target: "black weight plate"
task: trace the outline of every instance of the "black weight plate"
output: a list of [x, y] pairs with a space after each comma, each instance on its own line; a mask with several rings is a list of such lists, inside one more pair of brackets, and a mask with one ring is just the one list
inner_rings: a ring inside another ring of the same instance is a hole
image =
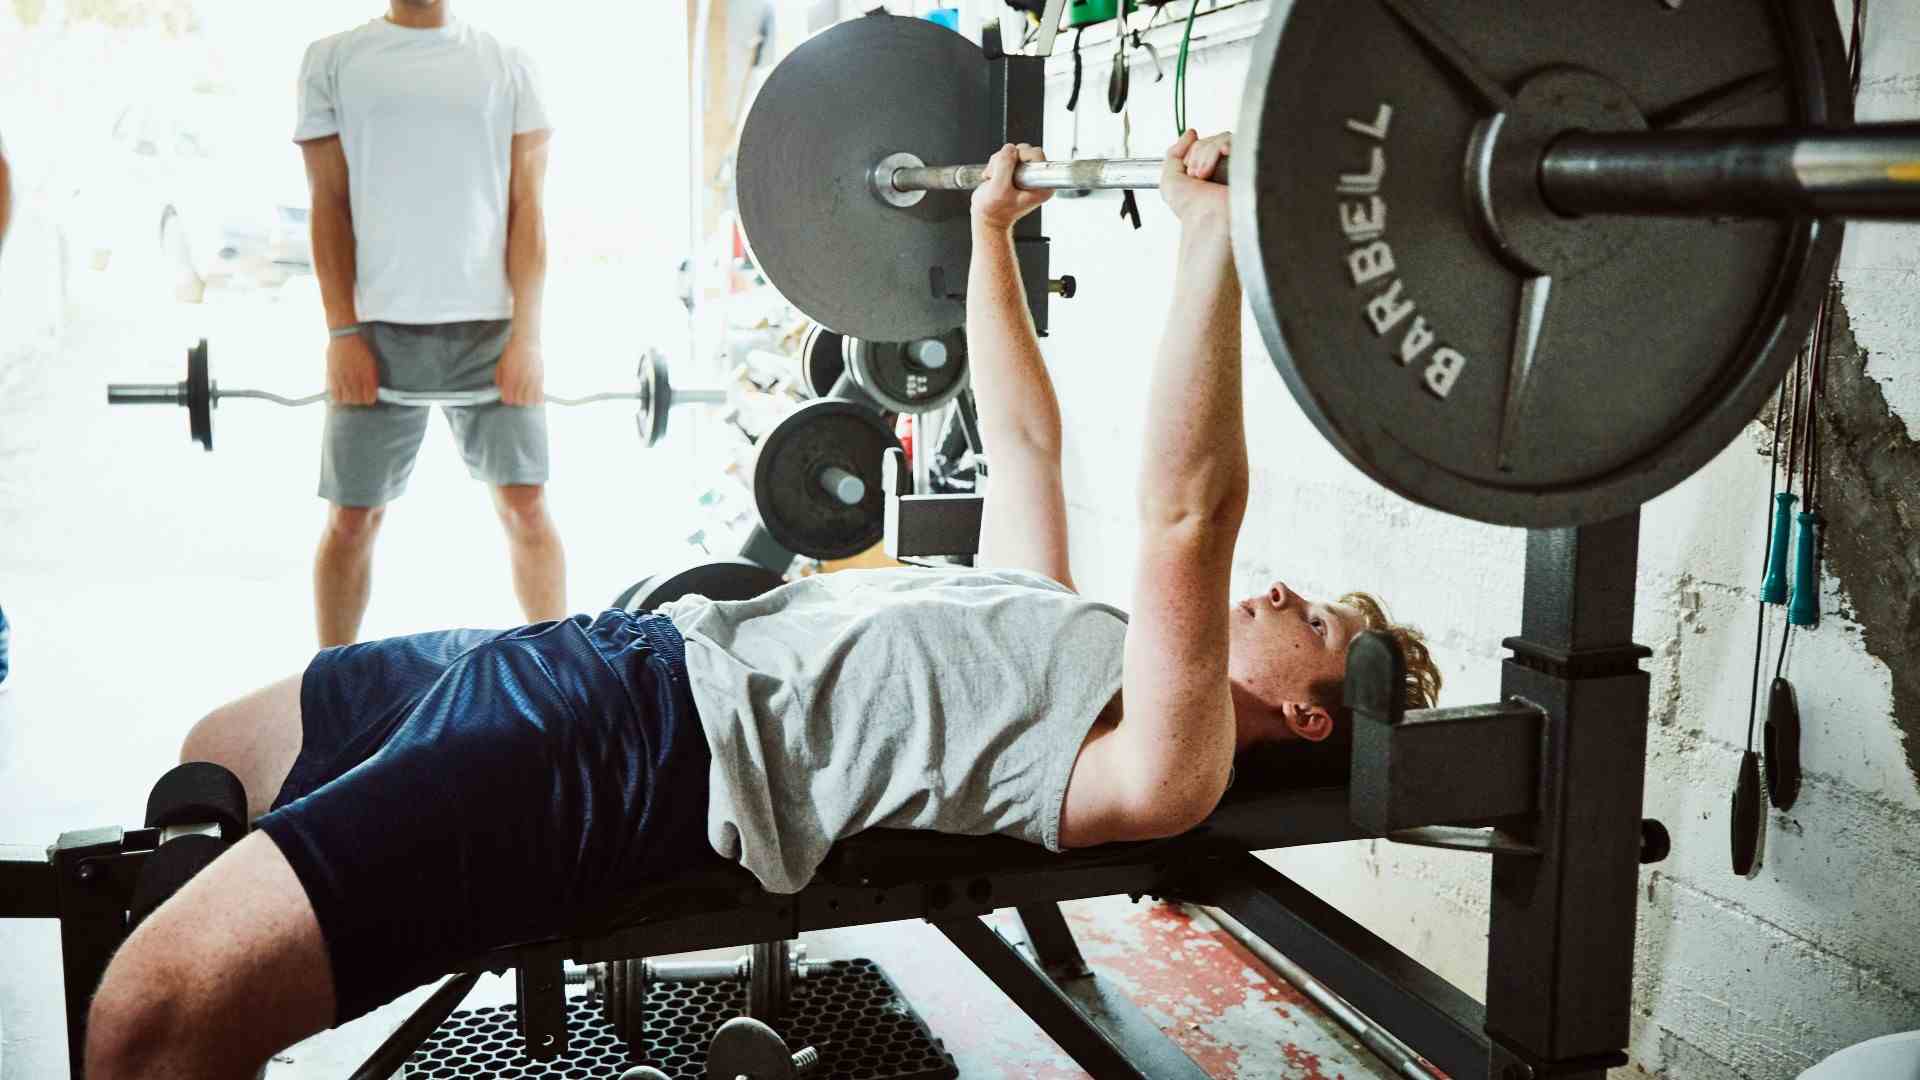
[[[778, 543], [794, 553], [817, 559], [843, 558], [867, 550], [881, 539], [884, 528], [884, 498], [880, 479], [884, 450], [900, 446], [886, 422], [869, 409], [845, 400], [827, 398], [801, 404], [760, 441], [755, 469], [754, 492], [763, 525]], [[820, 484], [821, 472], [834, 465], [860, 478], [866, 486], [863, 498], [851, 507], [830, 496]]]
[[623, 1014], [626, 991], [624, 961], [614, 960], [605, 962], [604, 984], [601, 993], [601, 1008], [604, 1021], [624, 1040], [627, 1036]]
[[747, 1015], [770, 1024], [778, 1022], [785, 1014], [791, 997], [792, 975], [792, 958], [790, 942], [784, 941], [754, 944], [750, 950], [750, 973], [748, 991]]
[[857, 384], [886, 411], [906, 413], [930, 412], [946, 404], [966, 387], [968, 371], [965, 332], [957, 327], [929, 340], [946, 353], [946, 363], [933, 368], [915, 358], [912, 343], [874, 342], [852, 338], [844, 339], [846, 369], [852, 373]]
[[191, 439], [202, 445], [206, 451], [212, 451], [212, 388], [208, 342], [202, 338], [188, 353], [188, 369], [186, 385]]
[[700, 595], [719, 602], [752, 599], [783, 584], [780, 575], [756, 563], [738, 557], [698, 564], [669, 575], [655, 575], [644, 579], [624, 593], [615, 605], [629, 611], [650, 611], [689, 595]]
[[811, 398], [827, 397], [845, 370], [842, 336], [817, 324], [810, 327], [803, 339], [801, 358], [801, 380]]
[[[1254, 51], [1232, 162], [1231, 205], [1237, 263], [1273, 361], [1311, 421], [1358, 467], [1393, 490], [1433, 507], [1491, 523], [1552, 527], [1593, 522], [1625, 514], [1703, 466], [1756, 414], [1799, 345], [1838, 253], [1839, 226], [1812, 222], [1586, 219], [1562, 227], [1497, 183], [1494, 213], [1507, 227], [1504, 251], [1478, 211], [1468, 166], [1476, 132], [1500, 110], [1530, 139], [1611, 116], [1605, 127], [1824, 125], [1850, 121], [1838, 29], [1829, 6], [1786, 0], [1610, 5], [1581, 0], [1301, 0], [1268, 22]], [[1780, 72], [1770, 93], [1740, 95], [1751, 75]], [[1526, 341], [1537, 341], [1526, 379], [1509, 378]], [[1545, 268], [1552, 288], [1543, 290], [1524, 287]], [[1479, 79], [1466, 78], [1451, 58], [1463, 55]], [[1509, 382], [1524, 388], [1510, 410]]]
[[653, 448], [665, 438], [672, 402], [672, 387], [666, 358], [650, 350], [640, 360], [637, 375], [637, 402], [635, 418], [637, 432], [643, 448]]
[[231, 844], [245, 835], [249, 822], [246, 792], [242, 783], [231, 771], [215, 763], [199, 761], [180, 764], [169, 770], [151, 787], [146, 806], [144, 824], [148, 828], [215, 823], [220, 826], [223, 840]]
[[741, 222], [756, 263], [783, 295], [810, 318], [842, 334], [882, 341], [905, 341], [937, 334], [964, 321], [963, 290], [970, 252], [968, 194], [931, 192], [912, 207], [885, 204], [871, 191], [873, 167], [892, 153], [912, 153], [929, 165], [984, 162], [992, 150], [988, 107], [989, 65], [980, 49], [960, 35], [926, 20], [877, 14], [840, 22], [801, 44], [776, 66], [756, 96], [741, 132], [736, 169]]
[[630, 611], [645, 610], [634, 605], [634, 600], [638, 597], [643, 597], [651, 588], [658, 575], [648, 575], [623, 590], [611, 602], [610, 607]]
[[630, 1055], [635, 1060], [643, 1060], [647, 1057], [646, 1032], [648, 981], [645, 976], [645, 959], [630, 959], [613, 962], [625, 970], [621, 983], [624, 992], [618, 1004], [619, 1014], [613, 1025], [627, 1043]]

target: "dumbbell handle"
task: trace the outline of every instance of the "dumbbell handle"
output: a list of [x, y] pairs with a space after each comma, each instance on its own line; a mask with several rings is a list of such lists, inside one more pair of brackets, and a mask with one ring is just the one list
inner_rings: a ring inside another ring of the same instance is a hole
[[[664, 961], [644, 960], [648, 982], [662, 984], [684, 984], [726, 982], [747, 979], [750, 973], [750, 961], [746, 955], [735, 959]], [[564, 971], [564, 981], [570, 985], [585, 985], [597, 989], [604, 976], [604, 964], [569, 966]], [[802, 979], [809, 977], [816, 962], [797, 957], [790, 961], [793, 978]]]

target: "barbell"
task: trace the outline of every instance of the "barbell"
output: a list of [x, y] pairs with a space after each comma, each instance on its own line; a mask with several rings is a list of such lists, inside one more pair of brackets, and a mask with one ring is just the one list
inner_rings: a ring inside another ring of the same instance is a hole
[[[107, 400], [111, 405], [173, 405], [187, 408], [190, 437], [209, 451], [213, 450], [212, 413], [222, 399], [262, 400], [285, 407], [301, 407], [328, 400], [327, 392], [292, 397], [261, 389], [224, 389], [211, 378], [208, 342], [204, 338], [188, 351], [186, 378], [178, 383], [114, 383], [108, 385]], [[635, 423], [643, 447], [653, 447], [664, 438], [671, 409], [690, 404], [717, 405], [728, 400], [724, 388], [674, 388], [665, 357], [649, 348], [639, 360], [634, 389], [599, 392], [579, 397], [545, 395], [546, 403], [570, 407], [612, 400], [633, 400], [637, 403]], [[405, 391], [382, 386], [375, 391], [378, 402], [404, 406], [476, 406], [497, 403], [501, 396], [498, 386], [456, 391]]]
[[[1470, 5], [1423, 0], [1298, 0], [1275, 5], [1253, 49], [1229, 166], [1234, 250], [1240, 278], [1274, 364], [1311, 422], [1359, 469], [1410, 499], [1487, 523], [1570, 526], [1617, 518], [1679, 482], [1720, 451], [1759, 410], [1803, 340], [1838, 257], [1843, 218], [1920, 220], [1920, 124], [1855, 125], [1841, 33], [1831, 6], [1792, 0], [1712, 0], [1595, 4], [1587, 0], [1508, 0]], [[796, 47], [767, 78], [741, 130], [737, 170], [741, 220], [757, 264], [800, 311], [842, 335], [889, 342], [923, 338], [964, 321], [964, 299], [942, 286], [965, 278], [970, 246], [966, 188], [999, 143], [996, 65], [1036, 61], [989, 57], [961, 36], [927, 21], [876, 14], [835, 25]], [[1157, 187], [1157, 159], [1026, 163], [1013, 180], [1028, 187]]]

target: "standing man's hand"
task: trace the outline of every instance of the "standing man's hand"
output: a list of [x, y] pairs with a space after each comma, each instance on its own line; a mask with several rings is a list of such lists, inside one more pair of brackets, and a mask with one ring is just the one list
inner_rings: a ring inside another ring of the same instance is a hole
[[1183, 224], [1226, 224], [1229, 216], [1228, 189], [1224, 183], [1214, 183], [1211, 179], [1230, 153], [1230, 132], [1203, 140], [1190, 128], [1168, 151], [1164, 160], [1160, 190], [1163, 199]]
[[971, 200], [971, 212], [976, 224], [999, 229], [1010, 229], [1020, 219], [1046, 201], [1053, 193], [1049, 190], [1029, 190], [1015, 187], [1012, 181], [1014, 172], [1020, 163], [1045, 161], [1044, 153], [1038, 148], [1022, 143], [1005, 145], [987, 162], [986, 181], [974, 191]]
[[331, 404], [346, 406], [369, 406], [376, 403], [379, 384], [378, 367], [375, 355], [363, 336], [357, 333], [331, 339], [327, 351], [327, 375], [328, 393]]
[[501, 392], [501, 403], [512, 406], [536, 406], [544, 403], [544, 362], [539, 344], [515, 335], [508, 342], [497, 365], [496, 380]]

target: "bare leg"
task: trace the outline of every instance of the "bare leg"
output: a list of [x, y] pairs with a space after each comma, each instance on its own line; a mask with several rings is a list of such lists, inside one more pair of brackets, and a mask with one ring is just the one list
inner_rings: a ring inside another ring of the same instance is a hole
[[280, 792], [303, 743], [301, 692], [303, 675], [293, 675], [218, 708], [197, 723], [182, 744], [180, 761], [211, 761], [232, 771], [246, 787], [250, 820], [264, 814]]
[[355, 642], [370, 596], [373, 545], [384, 516], [384, 507], [347, 507], [330, 504], [327, 524], [316, 555], [314, 569], [315, 606], [319, 645], [323, 648]]
[[90, 1080], [252, 1080], [274, 1053], [333, 1024], [335, 1007], [331, 965], [313, 909], [290, 866], [268, 835], [254, 832], [214, 862], [144, 922], [117, 953], [91, 1006], [85, 1071]]
[[515, 591], [528, 622], [555, 620], [566, 617], [564, 549], [547, 509], [542, 485], [507, 485], [493, 488], [494, 505], [506, 532], [510, 550]]

